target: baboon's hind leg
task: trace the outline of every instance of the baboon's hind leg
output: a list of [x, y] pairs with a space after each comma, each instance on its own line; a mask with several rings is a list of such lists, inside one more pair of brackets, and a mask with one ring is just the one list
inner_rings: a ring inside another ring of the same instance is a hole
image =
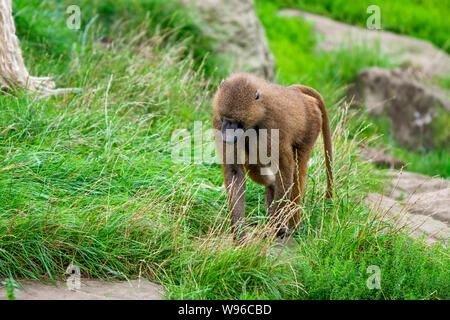
[[296, 149], [296, 169], [294, 175], [294, 182], [292, 191], [291, 196], [291, 201], [295, 204], [293, 210], [293, 214], [289, 224], [290, 229], [291, 232], [298, 228], [301, 224], [301, 220], [300, 207], [305, 189], [307, 174], [308, 166], [308, 162], [311, 156], [312, 148], [303, 148], [299, 149]]
[[274, 198], [274, 186], [272, 185], [268, 185], [270, 186], [266, 186], [265, 199], [265, 205], [266, 211], [268, 211], [270, 206], [271, 206]]

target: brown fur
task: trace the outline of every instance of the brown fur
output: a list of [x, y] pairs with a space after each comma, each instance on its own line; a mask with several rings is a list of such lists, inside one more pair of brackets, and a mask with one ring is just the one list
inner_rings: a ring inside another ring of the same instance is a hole
[[[300, 204], [305, 187], [308, 162], [315, 142], [321, 130], [323, 134], [327, 173], [327, 197], [332, 197], [332, 154], [331, 135], [328, 116], [322, 97], [314, 89], [300, 85], [286, 87], [268, 82], [249, 74], [240, 73], [232, 76], [222, 83], [214, 96], [213, 107], [213, 128], [221, 131], [223, 119], [243, 124], [244, 130], [249, 128], [264, 129], [279, 129], [279, 169], [274, 179], [260, 174], [261, 165], [246, 163], [239, 165], [235, 156], [235, 162], [222, 165], [224, 180], [228, 195], [234, 231], [238, 228], [243, 218], [245, 209], [245, 174], [244, 169], [253, 181], [266, 186], [266, 205], [270, 216], [286, 213], [288, 206], [286, 199], [296, 204]], [[290, 231], [300, 224], [300, 211], [296, 208], [289, 224]], [[219, 141], [217, 148], [237, 148], [237, 144], [233, 145]], [[255, 100], [255, 93], [258, 89], [261, 94], [260, 98]], [[280, 227], [280, 233], [288, 231]], [[248, 153], [248, 144], [245, 149]]]

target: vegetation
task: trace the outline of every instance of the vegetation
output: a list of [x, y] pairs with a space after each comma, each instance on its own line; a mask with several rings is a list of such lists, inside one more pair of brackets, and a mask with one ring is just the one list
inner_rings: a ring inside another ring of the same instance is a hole
[[376, 5], [380, 8], [381, 22], [382, 29], [419, 38], [428, 40], [449, 53], [450, 53], [450, 44], [448, 36], [450, 30], [447, 18], [450, 14], [450, 6], [448, 0], [441, 1], [437, 0], [415, 0], [411, 1], [403, 0], [399, 1], [379, 0], [374, 1], [364, 0], [357, 1], [333, 0], [270, 0], [270, 2], [275, 3], [280, 7], [285, 8], [297, 8], [321, 15], [325, 15], [337, 20], [356, 25], [366, 27], [366, 23], [367, 19], [371, 13], [367, 13], [367, 8], [372, 5]]
[[[194, 28], [196, 20], [180, 7], [161, 1], [133, 1], [124, 6], [125, 1], [110, 1], [103, 11], [101, 1], [86, 2], [86, 14], [101, 13], [100, 18], [78, 32], [67, 31], [64, 19], [65, 6], [58, 1], [15, 1], [15, 16], [25, 58], [33, 74], [59, 74], [59, 84], [83, 89], [82, 93], [39, 100], [22, 93], [0, 96], [0, 278], [50, 280], [61, 279], [68, 264], [72, 262], [80, 267], [84, 277], [129, 279], [143, 276], [164, 286], [167, 298], [212, 299], [448, 299], [450, 282], [448, 250], [439, 244], [430, 247], [399, 232], [392, 225], [377, 218], [378, 213], [367, 208], [362, 201], [368, 192], [381, 189], [381, 174], [359, 160], [356, 149], [367, 124], [354, 122], [343, 104], [327, 96], [335, 111], [332, 122], [334, 132], [336, 195], [332, 201], [323, 200], [326, 181], [321, 145], [317, 145], [313, 154], [303, 212], [304, 223], [295, 237], [296, 245], [287, 250], [262, 235], [268, 226], [260, 187], [248, 182], [248, 222], [259, 222], [252, 236], [244, 246], [237, 246], [231, 241], [225, 195], [219, 165], [212, 163], [176, 163], [171, 155], [172, 135], [175, 129], [192, 130], [194, 121], [203, 121], [206, 130], [210, 122], [211, 91], [215, 89], [218, 78], [215, 57], [201, 65], [202, 39], [201, 29]], [[319, 55], [318, 60], [332, 79], [326, 92], [344, 84], [352, 73], [347, 62], [341, 68]], [[381, 289], [369, 289], [367, 284], [372, 264], [381, 269]], [[282, 81], [290, 81], [289, 70], [281, 65], [279, 70]], [[373, 55], [360, 65], [387, 62]], [[133, 26], [124, 18], [134, 12]], [[309, 69], [308, 79], [319, 84]], [[315, 53], [304, 51], [305, 58]], [[100, 39], [111, 38], [106, 45]], [[125, 17], [117, 22], [114, 17]], [[343, 59], [351, 58], [342, 53]]]
[[[398, 66], [396, 57], [389, 57], [381, 52], [379, 48], [374, 49], [365, 47], [344, 48], [331, 52], [319, 51], [316, 47], [318, 39], [312, 31], [312, 25], [303, 19], [283, 17], [276, 14], [279, 9], [284, 7], [283, 4], [293, 6], [289, 1], [278, 1], [256, 0], [258, 14], [265, 28], [271, 49], [275, 57], [277, 66], [277, 80], [281, 83], [287, 85], [295, 83], [302, 83], [315, 88], [323, 94], [325, 101], [332, 112], [336, 111], [336, 106], [345, 94], [347, 86], [358, 72], [367, 67], [376, 66], [384, 68], [393, 68]], [[390, 150], [408, 164], [407, 170], [413, 171], [434, 176], [450, 177], [450, 152], [443, 141], [448, 141], [447, 133], [442, 137], [436, 137], [436, 150], [407, 151], [396, 144], [388, 129], [390, 124], [387, 122], [369, 118], [362, 113], [353, 115], [350, 124], [350, 133], [355, 132], [360, 126], [361, 122], [372, 123], [366, 127], [361, 134], [372, 145], [381, 146]], [[443, 116], [439, 126], [444, 127], [448, 126], [447, 116]], [[447, 82], [447, 78], [440, 78], [435, 80], [444, 87]], [[373, 137], [380, 137], [380, 139], [373, 139]], [[354, 3], [348, 5], [354, 7]]]
[[[42, 65], [42, 72], [46, 71], [52, 74], [59, 74], [67, 69], [67, 65], [71, 60], [73, 53], [83, 53], [88, 45], [87, 38], [89, 32], [94, 32], [98, 38], [96, 40], [106, 43], [128, 35], [130, 31], [139, 29], [139, 31], [149, 35], [158, 30], [164, 30], [164, 36], [159, 40], [162, 47], [169, 43], [176, 42], [183, 42], [184, 55], [192, 54], [196, 69], [202, 64], [202, 69], [209, 75], [215, 72], [221, 74], [225, 72], [222, 66], [224, 62], [218, 57], [210, 54], [214, 45], [213, 40], [201, 31], [205, 26], [198, 16], [194, 16], [185, 10], [181, 10], [182, 6], [176, 1], [154, 0], [137, 0], [131, 5], [129, 0], [81, 0], [76, 3], [81, 9], [81, 25], [85, 27], [81, 30], [72, 30], [66, 27], [66, 21], [69, 15], [65, 10], [74, 3], [68, 0], [58, 1], [44, 1], [34, 0], [24, 1], [14, 1], [15, 20], [18, 37], [26, 41], [22, 49], [29, 53], [28, 59], [33, 59], [27, 63], [37, 69]], [[38, 61], [43, 57], [39, 54], [46, 54], [48, 59], [52, 59], [58, 62], [48, 66]]]

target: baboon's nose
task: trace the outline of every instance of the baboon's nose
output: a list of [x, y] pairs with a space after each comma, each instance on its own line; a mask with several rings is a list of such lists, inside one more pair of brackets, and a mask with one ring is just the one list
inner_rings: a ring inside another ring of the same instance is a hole
[[222, 137], [223, 141], [229, 144], [233, 144], [237, 143], [238, 139], [238, 136], [236, 130], [241, 128], [242, 127], [238, 122], [226, 120], [224, 119], [222, 122]]

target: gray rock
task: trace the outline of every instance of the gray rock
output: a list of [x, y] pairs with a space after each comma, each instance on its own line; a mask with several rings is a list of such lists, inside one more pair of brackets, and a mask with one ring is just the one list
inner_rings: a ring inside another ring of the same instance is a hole
[[[401, 199], [402, 195], [409, 194], [418, 194], [425, 193], [434, 192], [442, 190], [450, 189], [450, 180], [442, 178], [434, 178], [424, 175], [416, 173], [404, 171], [388, 171], [387, 176], [392, 182], [385, 191], [392, 197], [396, 199]], [[450, 222], [450, 215], [448, 218], [448, 222]], [[449, 214], [450, 212], [450, 204], [449, 206]]]
[[406, 163], [401, 160], [390, 155], [386, 154], [385, 150], [377, 148], [365, 147], [361, 149], [361, 154], [364, 159], [366, 159], [369, 163], [373, 163], [377, 166], [382, 167], [387, 167], [392, 169], [395, 168], [401, 168], [406, 166]]
[[218, 54], [231, 59], [231, 72], [247, 71], [271, 81], [275, 80], [274, 66], [275, 68], [274, 60], [269, 48], [264, 28], [256, 15], [253, 0], [230, 0], [226, 1], [218, 0], [178, 0], [187, 5], [191, 5], [197, 8], [203, 18], [208, 24], [209, 30], [204, 30], [219, 42], [216, 50]]
[[388, 175], [390, 181], [383, 195], [375, 193], [369, 194], [365, 201], [369, 206], [373, 207], [376, 214], [383, 219], [392, 223], [397, 228], [405, 230], [413, 237], [417, 238], [425, 236], [425, 241], [430, 244], [441, 240], [447, 246], [450, 238], [450, 180], [438, 178], [433, 178], [411, 172], [391, 171]]
[[[415, 149], [422, 147], [429, 149], [436, 147], [436, 136], [442, 137], [443, 132], [450, 137], [447, 128], [443, 128], [434, 124], [435, 119], [445, 113], [450, 112], [450, 102], [440, 90], [416, 81], [409, 71], [400, 69], [389, 70], [375, 67], [362, 70], [355, 78], [353, 83], [348, 92], [348, 99], [352, 102], [352, 106], [365, 106], [367, 111], [370, 115], [379, 117], [387, 115], [391, 121], [394, 138], [400, 145]], [[438, 142], [450, 145], [450, 141], [444, 139]], [[447, 145], [439, 145], [440, 149]]]
[[[69, 290], [65, 282], [58, 282], [56, 286], [51, 284], [46, 284], [33, 280], [19, 281], [21, 288], [13, 290], [17, 300], [118, 300], [162, 300], [162, 287], [143, 279], [139, 280], [123, 281], [110, 282], [101, 280], [87, 280], [81, 279], [80, 289], [76, 290]], [[6, 289], [0, 286], [0, 299], [6, 299]]]

